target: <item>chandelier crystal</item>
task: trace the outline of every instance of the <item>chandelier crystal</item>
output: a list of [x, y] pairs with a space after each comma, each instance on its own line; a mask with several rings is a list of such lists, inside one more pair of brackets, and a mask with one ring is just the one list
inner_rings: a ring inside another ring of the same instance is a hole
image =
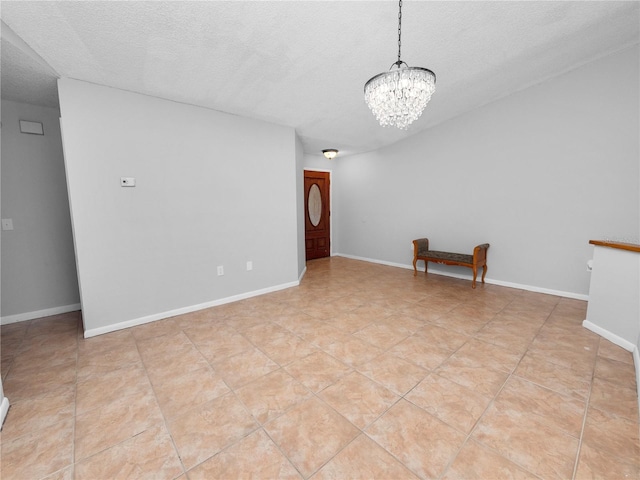
[[428, 69], [420, 67], [409, 67], [405, 62], [401, 61], [401, 34], [402, 0], [399, 2], [398, 45], [398, 61], [393, 64], [389, 71], [376, 75], [366, 82], [364, 89], [365, 101], [379, 122], [381, 126], [393, 126], [406, 130], [411, 123], [420, 117], [435, 90], [436, 76], [434, 72]]

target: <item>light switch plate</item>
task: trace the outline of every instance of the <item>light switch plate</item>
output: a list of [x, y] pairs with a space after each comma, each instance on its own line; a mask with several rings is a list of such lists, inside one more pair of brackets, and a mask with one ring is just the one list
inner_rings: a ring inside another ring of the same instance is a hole
[[135, 187], [136, 183], [136, 181], [134, 177], [121, 177], [121, 186], [124, 187]]
[[6, 219], [2, 219], [2, 230], [12, 230], [14, 229], [12, 219], [8, 218]]
[[44, 135], [43, 126], [42, 122], [38, 122], [19, 120], [20, 129], [21, 133], [30, 134], [40, 135]]

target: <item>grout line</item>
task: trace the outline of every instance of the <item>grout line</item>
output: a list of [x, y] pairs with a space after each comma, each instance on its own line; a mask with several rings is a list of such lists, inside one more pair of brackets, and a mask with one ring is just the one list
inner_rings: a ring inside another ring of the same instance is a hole
[[582, 423], [579, 438], [578, 447], [576, 452], [576, 456], [575, 460], [574, 467], [571, 478], [575, 479], [577, 472], [579, 464], [580, 454], [582, 447], [584, 432], [590, 408], [590, 402], [593, 385], [595, 377], [595, 373], [598, 356], [597, 352], [598, 352], [601, 339], [602, 338], [598, 338], [598, 343], [596, 347], [596, 354], [594, 357], [592, 364], [592, 374], [588, 392], [585, 403], [585, 409]]
[[76, 344], [76, 362], [74, 390], [73, 404], [73, 419], [72, 438], [71, 467], [73, 471], [73, 475], [75, 476], [76, 462], [75, 446], [76, 438], [77, 409], [78, 389], [78, 376], [80, 353], [79, 355], [80, 345], [79, 333], [84, 327], [80, 325], [80, 318], [75, 334]]
[[[156, 403], [164, 421], [164, 427], [170, 440], [172, 446], [182, 468], [182, 474], [186, 474], [187, 470], [185, 466], [170, 429], [168, 420], [162, 409], [152, 382], [148, 372], [147, 366], [141, 353], [139, 348], [138, 341], [132, 333], [131, 333], [140, 361], [140, 362], [145, 373], [146, 379], [153, 393]], [[143, 431], [145, 431], [154, 427], [149, 427]], [[181, 326], [179, 331], [183, 332]], [[184, 336], [191, 341], [187, 335]]]

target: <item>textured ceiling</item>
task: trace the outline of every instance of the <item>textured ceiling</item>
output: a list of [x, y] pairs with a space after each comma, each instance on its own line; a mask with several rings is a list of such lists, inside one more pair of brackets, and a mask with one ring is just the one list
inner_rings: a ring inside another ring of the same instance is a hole
[[545, 80], [607, 54], [639, 42], [640, 2], [569, 2], [537, 1], [519, 2], [403, 1], [402, 59], [410, 65], [429, 68], [437, 73], [437, 89], [423, 116], [406, 131], [379, 126], [363, 101], [363, 85], [370, 77], [388, 69], [397, 58], [397, 3], [393, 1], [299, 1], [117, 2], [86, 1], [74, 2], [1, 2], [2, 32], [2, 98], [49, 106], [56, 106], [55, 76], [73, 78], [295, 127], [307, 153], [318, 153], [323, 148], [337, 148], [344, 154], [367, 151], [392, 143], [496, 99]]

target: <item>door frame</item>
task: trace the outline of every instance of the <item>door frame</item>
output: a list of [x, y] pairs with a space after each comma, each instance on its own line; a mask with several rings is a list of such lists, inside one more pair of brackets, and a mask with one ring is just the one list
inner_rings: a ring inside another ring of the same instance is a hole
[[[333, 256], [333, 236], [334, 232], [333, 217], [333, 187], [332, 170], [328, 169], [305, 167], [303, 170], [303, 184], [304, 182], [304, 172], [310, 171], [311, 172], [321, 172], [329, 174], [329, 208], [330, 216], [329, 214], [330, 236], [330, 246], [329, 257]], [[306, 212], [306, 205], [303, 211]], [[305, 233], [305, 239], [306, 237], [306, 231]], [[306, 221], [306, 218], [303, 220]], [[304, 200], [304, 194], [303, 197]]]

